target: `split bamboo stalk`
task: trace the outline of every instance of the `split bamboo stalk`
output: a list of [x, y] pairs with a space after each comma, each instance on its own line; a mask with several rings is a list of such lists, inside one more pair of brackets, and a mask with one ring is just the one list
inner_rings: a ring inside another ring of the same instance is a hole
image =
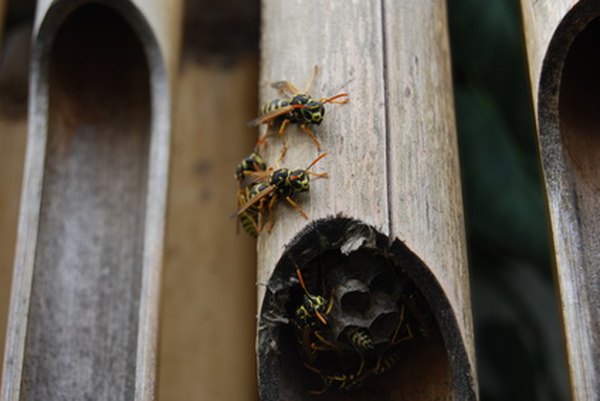
[[158, 317], [158, 298], [162, 253], [170, 132], [170, 82], [177, 55], [180, 11], [179, 2], [143, 1], [91, 1], [43, 0], [38, 2], [33, 34], [33, 51], [30, 80], [29, 127], [6, 351], [1, 396], [2, 401], [82, 399], [154, 400]]
[[600, 277], [597, 273], [597, 267], [600, 262], [600, 222], [599, 215], [600, 207], [598, 191], [600, 146], [599, 135], [600, 121], [596, 106], [600, 89], [598, 43], [600, 36], [600, 5], [597, 1], [581, 0], [568, 0], [545, 2], [521, 0], [530, 77], [541, 159], [551, 223], [558, 283], [560, 295], [572, 396], [574, 400], [600, 400]]
[[[353, 2], [290, 1], [285, 3], [263, 0], [261, 99], [264, 103], [278, 96], [268, 83], [286, 79], [303, 88], [314, 64], [321, 68], [310, 93], [317, 98], [348, 91], [351, 101], [345, 105], [327, 105], [324, 122], [314, 130], [328, 156], [315, 165], [315, 172], [328, 171], [329, 179], [311, 180], [310, 194], [296, 199], [310, 217], [310, 225], [293, 208], [282, 205], [276, 210], [276, 220], [272, 233], [262, 232], [258, 244], [259, 320], [258, 360], [260, 393], [263, 400], [306, 399], [311, 388], [300, 372], [307, 372], [297, 357], [291, 357], [284, 348], [280, 336], [286, 321], [280, 314], [289, 298], [284, 290], [295, 282], [294, 270], [319, 260], [324, 271], [335, 268], [331, 263], [352, 263], [353, 250], [368, 251], [387, 258], [409, 276], [427, 301], [441, 334], [443, 341], [408, 344], [395, 372], [364, 383], [363, 389], [345, 393], [325, 392], [325, 399], [377, 399], [383, 393], [392, 399], [476, 399], [476, 379], [465, 242], [449, 60], [445, 2], [434, 0], [408, 4], [391, 1]], [[297, 127], [291, 125], [286, 134], [289, 149], [283, 165], [292, 168], [305, 168], [318, 153], [313, 142]], [[280, 148], [274, 138], [265, 152], [269, 161], [276, 166]], [[340, 256], [326, 258], [332, 252]]]

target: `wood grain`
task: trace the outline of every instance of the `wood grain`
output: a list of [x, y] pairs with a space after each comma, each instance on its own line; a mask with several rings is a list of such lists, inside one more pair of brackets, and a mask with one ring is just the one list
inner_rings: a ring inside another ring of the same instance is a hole
[[549, 3], [532, 1], [522, 1], [522, 6], [530, 74], [543, 172], [551, 221], [558, 283], [560, 292], [572, 395], [573, 400], [599, 400], [600, 354], [600, 278], [598, 274], [600, 226], [598, 195], [600, 142], [598, 136], [600, 121], [595, 107], [600, 89], [600, 80], [597, 73], [600, 63], [597, 51], [597, 44], [600, 37], [600, 5], [595, 1], [563, 0]]
[[[441, 294], [428, 294], [431, 306], [444, 297], [449, 301], [450, 311], [434, 310], [444, 336], [446, 354], [451, 362], [433, 351], [429, 355], [440, 376], [419, 376], [418, 382], [422, 390], [417, 396], [406, 386], [396, 385], [395, 391], [385, 392], [390, 399], [426, 399], [434, 393], [442, 399], [476, 399], [475, 365], [461, 196], [454, 122], [445, 6], [443, 1], [426, 1], [408, 4], [391, 1], [354, 2], [278, 1], [263, 0], [261, 71], [261, 100], [265, 102], [278, 96], [267, 83], [285, 79], [302, 88], [309, 77], [311, 65], [318, 64], [321, 70], [311, 94], [318, 97], [344, 92], [350, 93], [350, 103], [344, 106], [328, 105], [324, 123], [314, 129], [327, 155], [314, 170], [328, 172], [330, 178], [311, 181], [310, 194], [298, 197], [298, 201], [313, 221], [340, 216], [356, 219], [388, 237], [388, 241], [401, 240], [426, 264], [427, 275], [414, 274], [424, 292], [428, 288], [441, 288]], [[287, 266], [289, 243], [302, 244], [302, 237], [325, 238], [307, 227], [307, 221], [291, 208], [283, 205], [277, 210], [274, 230], [260, 235], [258, 249], [259, 309], [264, 308], [265, 292], [270, 304], [274, 289], [265, 290], [277, 267]], [[296, 168], [306, 166], [317, 154], [314, 144], [295, 126], [287, 130], [289, 150], [284, 166]], [[268, 399], [277, 399], [277, 389], [264, 388], [263, 383], [273, 384], [278, 380], [265, 372], [265, 379], [259, 386]], [[267, 159], [274, 164], [279, 153], [278, 141], [273, 139], [267, 151]], [[304, 399], [307, 390], [284, 389], [286, 397]], [[269, 343], [259, 343], [259, 367], [261, 371], [261, 352], [268, 354]], [[374, 399], [374, 394], [355, 393], [352, 399]], [[332, 230], [345, 225], [333, 219], [328, 227]], [[296, 256], [301, 258], [313, 253], [307, 248]], [[452, 384], [446, 379], [451, 374]]]
[[255, 330], [255, 302], [256, 261], [255, 240], [242, 232], [236, 234], [236, 222], [229, 217], [236, 209], [234, 173], [235, 166], [252, 148], [256, 140], [255, 130], [245, 126], [256, 111], [257, 58], [245, 57], [226, 68], [216, 63], [200, 63], [185, 54], [175, 89], [176, 110], [174, 117], [165, 262], [163, 279], [159, 389], [158, 398], [162, 401], [200, 399], [249, 401], [257, 399], [254, 346]]
[[40, 1], [34, 31], [28, 142], [23, 195], [21, 208], [2, 391], [2, 400], [112, 399], [135, 400], [154, 400], [158, 314], [158, 296], [166, 195], [170, 110], [169, 91], [170, 57], [176, 56], [176, 36], [167, 36], [176, 10], [159, 8], [157, 3], [110, 2], [110, 7], [94, 2]]

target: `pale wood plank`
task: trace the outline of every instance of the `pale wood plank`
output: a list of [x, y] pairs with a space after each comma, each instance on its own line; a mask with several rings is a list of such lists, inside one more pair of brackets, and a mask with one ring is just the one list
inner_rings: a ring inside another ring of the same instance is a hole
[[540, 2], [524, 0], [521, 4], [523, 15], [527, 52], [543, 171], [551, 220], [558, 282], [560, 294], [572, 395], [573, 400], [600, 400], [599, 382], [600, 372], [600, 278], [596, 271], [600, 261], [598, 243], [600, 231], [598, 192], [598, 158], [600, 154], [600, 145], [597, 139], [600, 123], [597, 116], [597, 95], [600, 85], [597, 73], [600, 63], [597, 53], [597, 45], [600, 35], [597, 19], [600, 15], [600, 6], [597, 1], [584, 1], [564, 0], [553, 2]]
[[[171, 57], [176, 57], [177, 37], [168, 35], [177, 12], [154, 2], [106, 2], [110, 7], [84, 1], [40, 1], [34, 31], [34, 57], [32, 61], [29, 138], [26, 159], [24, 187], [19, 226], [2, 395], [3, 400], [105, 399], [144, 400], [154, 399], [156, 355], [158, 296], [166, 194], [170, 113], [169, 85]], [[110, 32], [100, 28], [103, 23], [111, 26]]]
[[[358, 392], [325, 393], [323, 399], [375, 399], [383, 394], [392, 399], [476, 399], [473, 343], [460, 188], [449, 69], [445, 8], [441, 1], [429, 1], [406, 5], [395, 2], [336, 2], [298, 1], [282, 2], [264, 0], [263, 4], [261, 101], [277, 97], [269, 82], [287, 79], [302, 88], [314, 63], [322, 67], [311, 95], [318, 97], [343, 91], [350, 93], [351, 102], [344, 106], [328, 106], [324, 124], [314, 129], [328, 155], [315, 170], [329, 172], [329, 180], [313, 180], [309, 194], [297, 199], [315, 224], [310, 226], [291, 208], [280, 206], [273, 232], [260, 234], [258, 249], [259, 307], [262, 319], [259, 323], [259, 386], [264, 400], [308, 398], [306, 385], [300, 378], [304, 368], [285, 349], [278, 362], [275, 325], [280, 324], [281, 304], [288, 298], [277, 298], [293, 281], [295, 264], [312, 263], [326, 249], [351, 250], [355, 247], [377, 251], [405, 268], [435, 309], [446, 346], [439, 347], [415, 342], [412, 357], [400, 363], [395, 374], [383, 376]], [[290, 127], [287, 134], [289, 149], [284, 165], [295, 168], [306, 166], [317, 154], [314, 144], [296, 127]], [[273, 139], [266, 154], [273, 164], [279, 154], [279, 145]], [[411, 385], [401, 385], [407, 370], [413, 373]], [[398, 241], [389, 244], [394, 238], [405, 242], [425, 265]], [[354, 218], [361, 222], [332, 218], [338, 215]]]
[[[448, 349], [456, 360], [461, 359], [462, 366], [455, 370], [455, 383], [462, 383], [457, 399], [466, 399], [476, 386], [475, 369], [475, 356], [463, 211], [453, 98], [446, 4], [443, 0], [421, 1], [417, 4], [401, 4], [392, 0], [385, 0], [386, 78], [389, 141], [388, 148], [390, 170], [389, 197], [392, 235], [400, 239], [423, 260], [440, 284], [451, 305], [461, 338]], [[466, 377], [465, 371], [474, 377]]]
[[177, 81], [173, 133], [173, 150], [171, 163], [165, 263], [163, 278], [159, 397], [161, 401], [189, 400], [193, 399], [247, 401], [256, 400], [256, 383], [254, 341], [255, 332], [256, 274], [255, 240], [242, 232], [236, 234], [235, 221], [229, 217], [236, 209], [234, 167], [252, 148], [256, 140], [254, 130], [244, 125], [255, 114], [258, 74], [257, 59], [246, 57], [225, 68], [216, 63], [201, 63], [186, 51]]

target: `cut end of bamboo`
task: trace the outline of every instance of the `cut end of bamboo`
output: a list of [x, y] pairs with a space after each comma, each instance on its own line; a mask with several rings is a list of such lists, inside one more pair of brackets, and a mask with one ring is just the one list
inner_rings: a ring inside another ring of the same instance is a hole
[[[258, 351], [259, 371], [259, 389], [262, 400], [311, 399], [317, 397], [322, 400], [353, 399], [425, 400], [434, 399], [476, 399], [471, 368], [457, 323], [446, 296], [424, 263], [399, 240], [391, 240], [374, 228], [359, 221], [339, 216], [315, 221], [296, 236], [286, 248], [267, 284], [267, 289], [260, 314]], [[321, 309], [327, 324], [314, 320], [310, 327], [301, 318], [302, 312], [311, 310], [306, 295], [322, 297], [326, 305]]]

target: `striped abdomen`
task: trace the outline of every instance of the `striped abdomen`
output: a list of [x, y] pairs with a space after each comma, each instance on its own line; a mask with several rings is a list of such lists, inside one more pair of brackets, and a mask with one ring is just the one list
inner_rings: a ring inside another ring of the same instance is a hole
[[380, 358], [378, 362], [373, 371], [376, 374], [381, 374], [386, 372], [390, 370], [397, 364], [401, 357], [400, 350], [399, 352], [398, 346], [390, 349], [384, 354]]
[[[241, 224], [244, 230], [251, 236], [256, 238], [258, 235], [258, 209], [257, 205], [254, 205], [247, 210], [238, 217]], [[240, 191], [239, 196], [238, 202], [241, 208], [247, 203], [248, 199], [248, 192], [247, 188], [244, 190]]]
[[355, 327], [351, 327], [346, 330], [346, 334], [349, 341], [350, 341], [354, 348], [361, 352], [373, 349], [374, 347], [372, 338], [366, 329], [362, 328]]
[[[238, 217], [245, 231], [251, 236], [256, 238], [260, 230], [259, 221], [259, 213], [261, 213], [263, 202], [258, 202], [251, 206]], [[269, 184], [264, 183], [254, 184], [251, 188], [247, 187], [240, 191], [238, 200], [240, 208], [244, 207], [245, 204], [269, 186]]]
[[270, 113], [280, 109], [281, 108], [286, 107], [290, 105], [290, 100], [288, 99], [276, 99], [272, 101], [263, 105], [260, 109], [260, 116], [263, 116]]

